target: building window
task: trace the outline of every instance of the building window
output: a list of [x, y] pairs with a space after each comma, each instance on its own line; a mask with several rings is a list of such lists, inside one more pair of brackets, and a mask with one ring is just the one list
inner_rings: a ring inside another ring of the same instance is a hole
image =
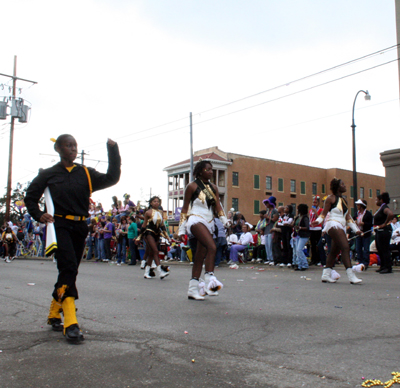
[[372, 189], [369, 189], [369, 198], [372, 198]]
[[290, 192], [292, 193], [296, 193], [296, 180], [290, 180]]
[[379, 196], [380, 195], [380, 191], [378, 188], [376, 191], [376, 196]]
[[254, 200], [254, 212], [253, 214], [255, 215], [260, 213], [260, 201], [258, 200]]
[[354, 209], [352, 206], [351, 211], [351, 215], [354, 219]]
[[312, 195], [317, 195], [317, 183], [313, 182], [312, 185]]
[[360, 198], [363, 199], [364, 197], [364, 187], [360, 187]]
[[270, 176], [266, 176], [266, 190], [270, 190], [268, 191], [272, 190], [272, 177]]
[[232, 198], [232, 207], [235, 211], [235, 212], [239, 210], [239, 203], [238, 205], [239, 201], [238, 198]]
[[278, 207], [280, 207], [284, 205], [283, 202], [279, 202], [278, 205]]
[[301, 194], [304, 195], [306, 194], [306, 183], [303, 181], [301, 181]]
[[278, 192], [283, 192], [284, 190], [284, 182], [283, 178], [278, 178]]
[[254, 189], [260, 189], [260, 182], [259, 175], [254, 175]]
[[291, 203], [291, 205], [293, 208], [293, 216], [297, 215], [296, 214], [296, 209], [297, 211], [296, 206], [296, 204], [295, 203]]
[[354, 198], [354, 188], [352, 185], [350, 188], [350, 198]]
[[221, 187], [225, 187], [225, 171], [221, 170], [219, 170], [218, 177], [218, 186]]
[[239, 186], [239, 173], [237, 172], [233, 172], [232, 179], [232, 185], [235, 186]]
[[326, 193], [325, 189], [326, 191], [325, 186], [325, 184], [322, 184], [322, 191], [321, 189], [322, 194], [325, 194]]

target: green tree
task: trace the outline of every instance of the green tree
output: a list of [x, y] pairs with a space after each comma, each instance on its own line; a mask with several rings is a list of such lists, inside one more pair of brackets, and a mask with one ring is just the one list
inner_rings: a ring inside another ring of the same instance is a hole
[[[26, 214], [27, 210], [24, 204], [24, 199], [29, 183], [23, 187], [20, 183], [17, 183], [17, 187], [12, 190], [11, 200], [10, 207], [10, 220], [14, 223], [23, 219], [24, 214]], [[6, 192], [3, 197], [0, 198], [0, 224], [3, 224], [5, 222], [6, 206], [7, 197]], [[42, 208], [44, 207], [44, 197], [42, 197], [39, 203]]]

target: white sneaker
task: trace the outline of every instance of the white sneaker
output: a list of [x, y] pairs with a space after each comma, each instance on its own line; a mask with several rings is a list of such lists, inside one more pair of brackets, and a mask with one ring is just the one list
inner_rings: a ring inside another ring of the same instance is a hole
[[153, 269], [157, 268], [157, 266], [154, 260], [153, 259], [151, 266], [152, 270]]
[[[269, 263], [270, 266], [274, 266], [274, 262], [272, 261], [270, 262]], [[277, 263], [277, 265], [278, 265], [278, 264]]]
[[188, 299], [199, 300], [203, 301], [205, 299], [203, 295], [202, 297], [199, 292], [199, 281], [195, 279], [191, 279], [189, 283], [188, 295]]
[[270, 263], [270, 261], [265, 261], [264, 263], [265, 265], [269, 265]]
[[230, 269], [239, 269], [239, 266], [236, 264], [232, 264], [230, 267]]
[[353, 268], [348, 268], [347, 270], [346, 268], [346, 273], [351, 284], [358, 284], [362, 283], [362, 279], [357, 278], [355, 274], [352, 269]]
[[223, 284], [217, 280], [217, 279], [213, 273], [209, 273], [205, 274], [205, 292], [210, 296], [219, 296], [218, 291], [222, 289], [223, 288]]
[[[251, 261], [251, 263], [255, 263], [256, 261], [256, 259], [253, 258]], [[257, 262], [258, 262], [259, 261], [257, 261]]]
[[168, 266], [160, 265], [158, 266], [157, 267], [157, 271], [159, 275], [160, 279], [162, 279], [169, 275], [169, 268]]
[[146, 279], [150, 279], [155, 278], [155, 274], [153, 269], [150, 266], [146, 265], [145, 270], [144, 278]]
[[338, 280], [332, 278], [332, 269], [330, 268], [325, 268], [323, 271], [321, 279], [322, 282], [334, 283]]
[[142, 260], [141, 263], [141, 269], [145, 269], [146, 265], [146, 260]]
[[231, 260], [229, 260], [227, 264], [228, 265], [232, 265], [234, 262]]
[[194, 264], [192, 260], [190, 263], [190, 265], [193, 265]]
[[117, 266], [121, 266], [121, 263], [117, 263]]
[[11, 263], [11, 261], [8, 256], [7, 258], [6, 256], [5, 261], [7, 263]]
[[317, 266], [321, 266], [321, 265], [320, 261], [318, 264], [317, 262]]
[[287, 267], [291, 267], [292, 266], [289, 262], [287, 265]]
[[[260, 258], [259, 257], [256, 261], [257, 263], [261, 263], [263, 260]], [[252, 260], [252, 262], [253, 262], [253, 261]]]
[[286, 265], [282, 263], [279, 264], [280, 267], [284, 267]]

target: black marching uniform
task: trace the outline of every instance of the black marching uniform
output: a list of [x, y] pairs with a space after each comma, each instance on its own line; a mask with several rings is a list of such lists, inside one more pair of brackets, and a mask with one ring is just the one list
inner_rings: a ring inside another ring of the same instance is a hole
[[88, 232], [88, 226], [85, 220], [88, 215], [90, 193], [115, 185], [119, 180], [121, 172], [121, 160], [118, 145], [107, 144], [109, 166], [106, 174], [98, 172], [92, 168], [86, 168], [76, 163], [72, 169], [65, 168], [61, 162], [50, 168], [42, 170], [29, 186], [25, 199], [25, 204], [31, 216], [38, 221], [45, 212], [39, 209], [38, 203], [46, 187], [49, 187], [54, 205], [54, 223], [58, 247], [55, 255], [59, 274], [53, 293], [54, 302], [62, 303], [68, 296], [78, 300], [78, 292], [76, 286], [76, 279]]

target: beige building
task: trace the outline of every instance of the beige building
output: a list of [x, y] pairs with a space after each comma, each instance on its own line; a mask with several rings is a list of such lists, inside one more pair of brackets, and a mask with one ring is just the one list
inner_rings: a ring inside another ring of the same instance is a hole
[[[245, 216], [246, 220], [254, 224], [258, 219], [259, 211], [265, 209], [262, 201], [272, 195], [276, 197], [278, 205], [292, 204], [296, 210], [299, 204], [305, 203], [311, 206], [313, 195], [318, 195], [322, 198], [330, 192], [329, 188], [330, 182], [333, 177], [341, 178], [347, 185], [347, 197], [350, 207], [353, 202], [352, 171], [334, 168], [326, 169], [230, 153], [224, 152], [216, 147], [206, 149], [195, 152], [194, 159], [195, 164], [200, 157], [204, 160], [208, 160], [213, 164], [214, 172], [213, 182], [218, 186], [222, 203], [226, 211], [233, 207], [236, 211], [240, 211]], [[189, 181], [190, 159], [167, 167], [163, 170], [168, 172], [168, 210], [174, 212], [177, 207], [182, 207], [184, 190]], [[385, 190], [385, 178], [371, 174], [357, 173], [359, 197], [366, 199], [368, 203], [368, 208], [374, 212], [377, 208], [375, 204], [376, 195]]]

